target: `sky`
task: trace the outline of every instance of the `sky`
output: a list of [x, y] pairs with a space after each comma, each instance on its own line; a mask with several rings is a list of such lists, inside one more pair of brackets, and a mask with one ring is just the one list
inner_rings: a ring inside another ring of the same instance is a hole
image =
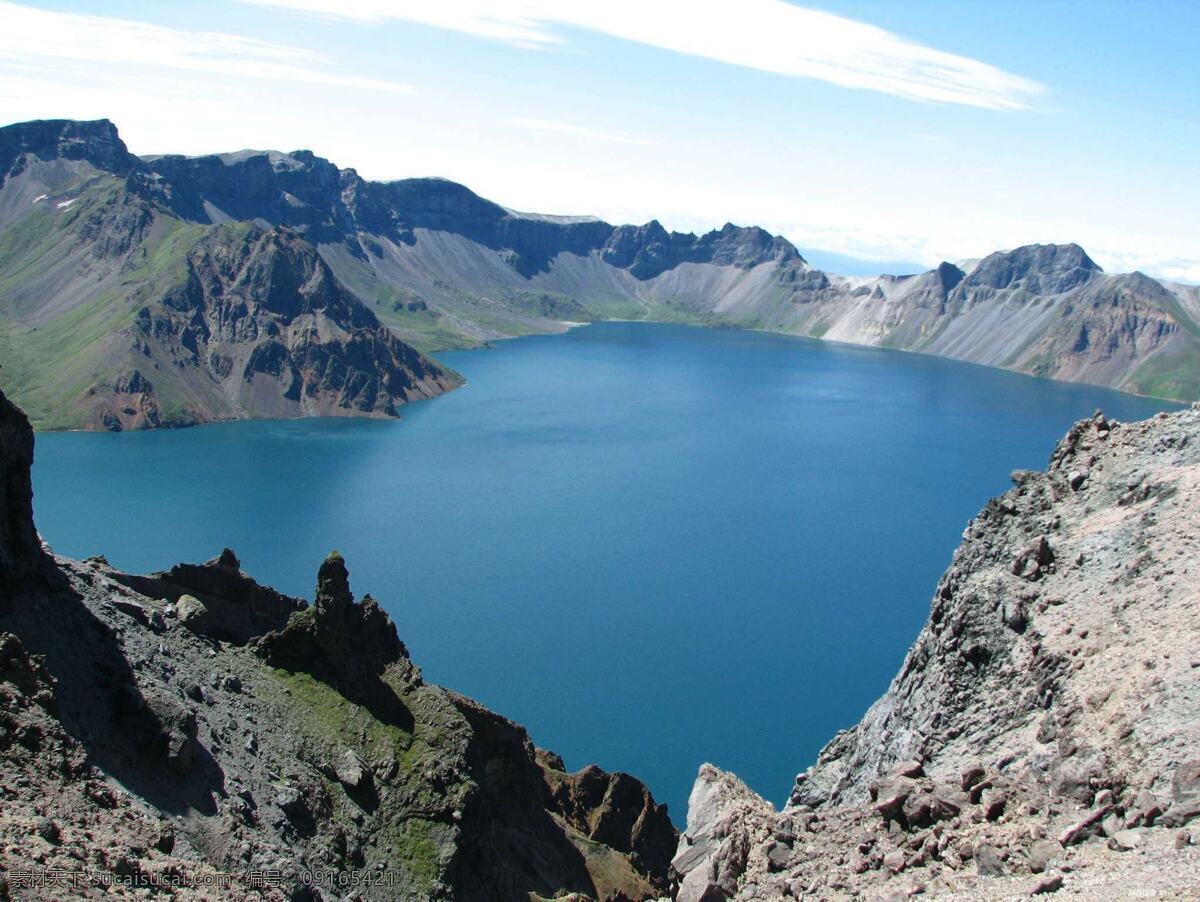
[[701, 232], [724, 224], [759, 225], [792, 240], [811, 261], [844, 272], [903, 271], [1036, 242], [1079, 242], [1106, 269], [1200, 282], [1200, 5], [1196, 0], [978, 0], [953, 4], [938, 0], [503, 0], [209, 0], [0, 2], [0, 124], [38, 118], [110, 118], [134, 153], [209, 153], [243, 148], [308, 149], [376, 180], [433, 175], [451, 178], [512, 209], [597, 216], [613, 222], [659, 221], [669, 228]]

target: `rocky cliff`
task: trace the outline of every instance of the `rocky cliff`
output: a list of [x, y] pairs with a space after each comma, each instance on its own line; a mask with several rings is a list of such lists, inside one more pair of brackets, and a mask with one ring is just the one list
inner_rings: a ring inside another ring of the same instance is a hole
[[887, 692], [855, 727], [836, 736], [797, 780], [787, 807], [779, 813], [733, 777], [706, 766], [700, 773], [675, 865], [685, 875], [680, 899], [925, 893], [996, 899], [1051, 890], [1086, 898], [1169, 897], [1200, 887], [1200, 856], [1186, 827], [1200, 816], [1200, 523], [1200, 407], [1131, 425], [1109, 421], [1101, 414], [1076, 425], [1058, 445], [1045, 472], [1015, 471], [1013, 490], [990, 502], [968, 526], [950, 566], [937, 585], [928, 620]]
[[29, 423], [17, 408], [0, 392], [0, 586], [10, 589], [23, 585], [37, 572], [43, 556], [40, 541], [33, 526], [31, 469], [33, 458], [34, 436]]
[[372, 598], [354, 599], [344, 561], [335, 552], [319, 568], [314, 603], [282, 595], [246, 576], [231, 550], [204, 564], [187, 564], [146, 576], [120, 573], [99, 558], [83, 562], [41, 556], [28, 506], [32, 434], [21, 412], [0, 395], [0, 484], [5, 490], [0, 552], [4, 590], [0, 622], [0, 899], [50, 899], [175, 893], [184, 898], [310, 899], [314, 898], [524, 900], [532, 898], [649, 899], [670, 891], [669, 862], [677, 837], [666, 812], [638, 780], [594, 767], [569, 775], [556, 755], [535, 748], [523, 728], [455, 693], [425, 683], [389, 618]]
[[[315, 252], [347, 302], [371, 313], [405, 343], [427, 352], [614, 317], [737, 326], [918, 352], [1186, 401], [1200, 397], [1200, 306], [1194, 288], [1156, 281], [1140, 273], [1106, 274], [1076, 245], [1027, 246], [964, 264], [944, 263], [926, 273], [851, 279], [811, 268], [792, 244], [761, 229], [728, 225], [700, 236], [668, 231], [659, 222], [615, 226], [592, 218], [519, 213], [450, 181], [426, 178], [374, 183], [309, 152], [246, 151], [192, 158], [173, 155], [137, 157], [128, 152], [112, 123], [59, 121], [19, 123], [0, 130], [0, 348], [5, 352], [4, 386], [41, 426], [144, 426], [240, 416], [294, 416], [312, 412], [383, 415], [406, 398], [443, 390], [454, 378], [433, 364], [380, 346], [378, 327], [327, 313], [331, 333], [364, 331], [361, 341], [329, 344], [320, 323], [305, 319], [287, 338], [319, 336], [323, 347], [297, 348], [287, 365], [270, 349], [270, 371], [246, 373], [247, 348], [150, 347], [159, 378], [138, 365], [141, 345], [129, 339], [143, 308], [154, 312], [220, 247], [225, 262], [261, 252], [263, 232], [292, 247], [303, 272], [313, 272]], [[199, 344], [187, 317], [197, 316], [212, 331], [213, 295], [175, 314], [166, 325]], [[153, 393], [128, 390], [135, 371], [152, 387]], [[261, 284], [243, 282], [243, 299], [256, 300]]]

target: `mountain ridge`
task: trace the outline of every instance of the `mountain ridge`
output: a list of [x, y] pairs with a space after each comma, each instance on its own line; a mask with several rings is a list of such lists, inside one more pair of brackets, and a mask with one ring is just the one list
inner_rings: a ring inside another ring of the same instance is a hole
[[[133, 404], [97, 417], [80, 398], [93, 386], [106, 398], [124, 374], [103, 346], [152, 293], [175, 285], [195, 244], [217, 229], [233, 229], [283, 229], [311, 247], [342, 288], [404, 342], [422, 352], [473, 346], [516, 335], [561, 331], [566, 323], [620, 318], [740, 327], [922, 353], [1177, 400], [1200, 398], [1200, 296], [1184, 287], [1136, 273], [1105, 273], [1077, 244], [1031, 245], [988, 255], [961, 266], [947, 261], [924, 273], [849, 277], [814, 269], [791, 243], [758, 227], [728, 224], [700, 235], [668, 231], [656, 219], [642, 225], [613, 225], [594, 218], [520, 213], [481, 197], [463, 185], [434, 177], [372, 182], [309, 151], [244, 151], [190, 157], [130, 154], [110, 121], [49, 120], [0, 127], [0, 348], [49, 342], [32, 331], [53, 326], [89, 334], [85, 354], [67, 362], [71, 380], [46, 372], [49, 346], [18, 360], [18, 373], [0, 376], [41, 427], [153, 426], [240, 416], [305, 415], [303, 405], [238, 406], [241, 389], [225, 385], [219, 405], [178, 387], [169, 389], [157, 422]], [[317, 407], [321, 413], [361, 413], [334, 403]]]

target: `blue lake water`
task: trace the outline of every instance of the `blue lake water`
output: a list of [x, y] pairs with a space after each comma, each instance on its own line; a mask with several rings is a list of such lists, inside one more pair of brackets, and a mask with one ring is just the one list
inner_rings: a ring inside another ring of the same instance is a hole
[[949, 361], [764, 334], [648, 324], [608, 323], [441, 357], [470, 380], [465, 389], [405, 409], [400, 422], [330, 420], [237, 422], [186, 430], [120, 434], [42, 434], [36, 443], [35, 508], [40, 530], [59, 553], [80, 557], [101, 552], [120, 568], [142, 572], [211, 557], [229, 545], [257, 579], [309, 598], [319, 562], [334, 547], [346, 555], [356, 593], [371, 592], [383, 603], [428, 679], [461, 690], [527, 726], [535, 742], [562, 754], [572, 768], [593, 761], [642, 776], [681, 824], [695, 769], [705, 760], [733, 770], [777, 804], [834, 731], [851, 725], [887, 685], [924, 620], [933, 589], [967, 522], [989, 497], [1006, 489], [1012, 468], [1040, 468], [1069, 424], [1101, 406], [1111, 418], [1138, 419], [1170, 405], [1089, 387], [1061, 384]]

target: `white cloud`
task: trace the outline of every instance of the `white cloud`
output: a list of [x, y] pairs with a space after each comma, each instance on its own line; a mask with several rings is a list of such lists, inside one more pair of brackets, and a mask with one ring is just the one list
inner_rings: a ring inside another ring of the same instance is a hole
[[404, 93], [413, 90], [407, 86], [374, 79], [336, 73], [323, 68], [328, 60], [305, 49], [218, 32], [180, 30], [131, 20], [43, 10], [9, 2], [0, 2], [0, 64], [12, 71], [49, 60], [68, 60], [89, 63], [135, 64], [253, 78], [316, 83], [349, 88]]
[[794, 5], [784, 0], [740, 0], [736, 3], [711, 0], [413, 0], [241, 0], [245, 2], [364, 22], [403, 20], [530, 48], [545, 48], [565, 43], [560, 27], [579, 28], [688, 55], [789, 76], [813, 78], [850, 88], [871, 90], [918, 101], [959, 104], [998, 110], [1022, 110], [1044, 89], [1040, 84], [968, 57], [933, 49], [866, 23]]
[[542, 131], [558, 133], [602, 142], [648, 146], [653, 145], [651, 141], [614, 132], [558, 121], [519, 117], [504, 117], [501, 121], [524, 128]]

